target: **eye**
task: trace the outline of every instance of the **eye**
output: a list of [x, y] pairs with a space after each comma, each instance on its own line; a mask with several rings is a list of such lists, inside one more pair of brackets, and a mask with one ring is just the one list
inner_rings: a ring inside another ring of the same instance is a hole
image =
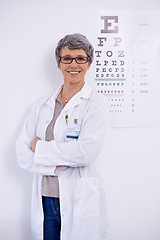
[[65, 61], [71, 61], [72, 58], [70, 57], [66, 57], [68, 56], [61, 58]]
[[60, 61], [63, 63], [64, 63], [68, 64], [72, 62], [72, 58], [68, 56], [64, 56], [63, 58], [62, 56]]
[[82, 64], [83, 64], [87, 63], [88, 59], [89, 58], [82, 56], [80, 56], [76, 58], [77, 63]]
[[78, 59], [76, 60], [81, 61], [86, 61], [86, 58], [82, 56], [76, 58]]

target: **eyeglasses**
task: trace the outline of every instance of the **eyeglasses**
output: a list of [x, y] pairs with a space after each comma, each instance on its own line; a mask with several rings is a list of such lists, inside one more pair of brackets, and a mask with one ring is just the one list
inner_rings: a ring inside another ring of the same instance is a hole
[[90, 57], [79, 56], [79, 57], [74, 58], [66, 56], [62, 56], [64, 57], [59, 57], [61, 63], [68, 64], [72, 63], [73, 61], [74, 60], [75, 60], [77, 64], [83, 64], [87, 63], [90, 59]]

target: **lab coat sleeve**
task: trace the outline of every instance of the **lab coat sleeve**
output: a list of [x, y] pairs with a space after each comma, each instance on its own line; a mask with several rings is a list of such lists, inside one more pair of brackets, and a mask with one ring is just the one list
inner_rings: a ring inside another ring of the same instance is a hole
[[36, 136], [37, 113], [37, 103], [36, 101], [33, 105], [31, 110], [26, 119], [24, 123], [21, 131], [16, 141], [16, 153], [17, 157], [18, 165], [22, 168], [29, 171], [29, 172], [41, 174], [54, 175], [54, 171], [55, 169], [53, 166], [52, 168], [45, 166], [36, 165], [34, 162], [34, 153], [31, 149], [31, 144], [33, 140]]
[[97, 101], [96, 97], [92, 100], [89, 107], [83, 119], [81, 130], [79, 137], [77, 141], [63, 142], [56, 142], [55, 140], [48, 142], [41, 140], [37, 142], [34, 159], [36, 165], [41, 166], [55, 166], [64, 165], [72, 167], [76, 167], [85, 166], [89, 165], [97, 156], [102, 146], [105, 135], [108, 130], [110, 122], [110, 115], [107, 106], [106, 99], [102, 98], [99, 99], [99, 95]]

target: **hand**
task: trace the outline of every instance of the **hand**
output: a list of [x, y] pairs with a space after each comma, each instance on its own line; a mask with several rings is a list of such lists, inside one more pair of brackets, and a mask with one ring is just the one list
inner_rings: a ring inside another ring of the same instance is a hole
[[34, 139], [31, 144], [31, 148], [34, 153], [35, 151], [36, 145], [39, 140], [42, 140], [38, 137], [34, 138]]

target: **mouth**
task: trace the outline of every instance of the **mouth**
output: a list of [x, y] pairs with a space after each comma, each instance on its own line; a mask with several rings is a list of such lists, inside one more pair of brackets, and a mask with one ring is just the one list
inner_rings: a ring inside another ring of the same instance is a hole
[[68, 71], [69, 74], [73, 76], [79, 75], [78, 74], [82, 71]]
[[79, 71], [68, 71], [68, 73], [73, 74], [79, 74], [81, 72]]

